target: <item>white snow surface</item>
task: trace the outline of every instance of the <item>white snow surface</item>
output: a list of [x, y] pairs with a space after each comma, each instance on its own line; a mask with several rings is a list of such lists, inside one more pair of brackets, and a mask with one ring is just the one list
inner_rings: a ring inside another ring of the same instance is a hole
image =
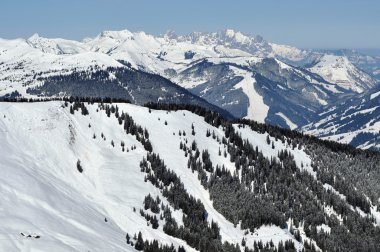
[[[187, 251], [194, 251], [185, 242], [167, 235], [162, 230], [162, 220], [159, 228], [155, 230], [146, 224], [146, 220], [140, 216], [139, 209], [143, 207], [143, 200], [146, 195], [158, 196], [167, 204], [160, 191], [148, 182], [144, 182], [144, 173], [140, 172], [139, 163], [146, 154], [140, 143], [136, 141], [134, 136], [126, 134], [113, 115], [109, 119], [103, 111], [96, 112], [97, 104], [87, 106], [91, 114], [84, 116], [77, 112], [73, 115], [69, 113], [69, 109], [63, 107], [63, 102], [42, 102], [40, 103], [0, 103], [0, 155], [2, 175], [0, 179], [0, 196], [2, 203], [0, 210], [0, 217], [2, 224], [0, 228], [0, 251], [135, 251], [125, 243], [125, 233], [133, 234], [141, 231], [145, 239], [156, 239], [163, 243], [184, 246]], [[276, 244], [281, 240], [294, 239], [288, 231], [274, 226], [265, 226], [256, 231], [257, 235], [244, 235], [245, 230], [235, 227], [213, 208], [208, 192], [201, 185], [196, 174], [187, 168], [187, 161], [179, 147], [179, 143], [187, 137], [189, 144], [195, 139], [201, 151], [208, 148], [213, 164], [225, 165], [231, 172], [235, 169], [228, 157], [218, 156], [218, 150], [223, 147], [216, 141], [206, 137], [206, 129], [214, 130], [221, 138], [223, 131], [209, 125], [200, 117], [187, 111], [170, 112], [153, 110], [150, 114], [147, 108], [126, 104], [117, 104], [120, 110], [129, 113], [137, 123], [148, 129], [154, 152], [158, 153], [168, 167], [176, 173], [182, 180], [188, 193], [201, 200], [209, 214], [208, 221], [214, 220], [219, 224], [222, 240], [239, 244], [244, 236], [249, 246], [255, 240], [272, 241]], [[245, 137], [250, 137], [263, 153], [267, 153], [267, 145], [264, 141], [265, 137], [252, 131], [245, 131]], [[298, 166], [301, 162], [307, 166], [307, 156], [299, 149], [293, 151]], [[171, 210], [178, 223], [182, 223], [182, 212]], [[84, 169], [83, 173], [79, 173], [75, 165], [79, 159]], [[22, 237], [21, 232], [25, 234], [39, 235], [40, 239]], [[130, 152], [122, 152], [120, 144], [123, 140]], [[278, 141], [272, 154], [280, 148], [287, 148]], [[191, 136], [191, 123], [195, 125], [196, 136]], [[186, 130], [186, 136], [178, 136], [178, 130]], [[112, 139], [116, 143], [114, 148], [111, 144]], [[295, 241], [297, 248], [303, 247]], [[101, 139], [102, 132], [107, 140]], [[134, 144], [136, 149], [130, 150]]]

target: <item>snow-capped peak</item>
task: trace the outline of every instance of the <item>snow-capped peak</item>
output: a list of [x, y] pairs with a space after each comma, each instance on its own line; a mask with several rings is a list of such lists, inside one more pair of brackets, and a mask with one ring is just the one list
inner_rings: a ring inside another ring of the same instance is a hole
[[40, 37], [38, 33], [34, 33], [31, 37], [28, 38], [29, 41], [32, 41], [38, 39]]
[[126, 39], [131, 38], [135, 35], [133, 33], [126, 29], [119, 31], [104, 31], [100, 33], [97, 37], [98, 38], [103, 38], [120, 39]]
[[226, 29], [225, 32], [227, 36], [232, 37], [234, 36], [235, 32], [234, 30], [230, 29]]
[[363, 91], [373, 87], [376, 85], [376, 81], [369, 76], [368, 74], [362, 71], [352, 64], [346, 56], [327, 55], [323, 55], [315, 65], [309, 69], [311, 71], [320, 75], [328, 81], [337, 85], [347, 90], [351, 90], [358, 93], [362, 93]]
[[235, 31], [231, 29], [228, 29], [224, 31], [225, 35], [230, 38], [234, 40], [238, 43], [248, 43], [250, 40], [251, 39], [247, 36], [238, 31]]

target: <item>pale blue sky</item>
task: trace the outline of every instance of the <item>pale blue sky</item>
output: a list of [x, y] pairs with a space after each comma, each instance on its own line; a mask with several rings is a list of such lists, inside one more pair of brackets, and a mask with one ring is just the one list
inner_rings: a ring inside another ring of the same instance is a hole
[[187, 33], [193, 31], [215, 31], [230, 28], [238, 30], [251, 35], [261, 35], [266, 39], [274, 42], [288, 44], [304, 48], [380, 48], [380, 0], [262, 0], [258, 1], [246, 0], [193, 0], [189, 1], [177, 0], [71, 0], [1, 0], [0, 7], [0, 38], [30, 37], [34, 32], [47, 37], [61, 37], [73, 39], [81, 39], [85, 37], [94, 36], [104, 30], [115, 30], [128, 29], [132, 31], [143, 31], [153, 34], [161, 34], [170, 28], [180, 34]]

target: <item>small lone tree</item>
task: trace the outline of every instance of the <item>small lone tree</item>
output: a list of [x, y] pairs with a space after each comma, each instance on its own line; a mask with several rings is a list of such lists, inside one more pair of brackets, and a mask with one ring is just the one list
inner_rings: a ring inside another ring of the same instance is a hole
[[191, 126], [192, 130], [192, 134], [194, 137], [195, 134], [194, 125], [193, 122]]
[[84, 172], [83, 171], [83, 166], [82, 168], [81, 163], [79, 159], [78, 158], [77, 164], [77, 168], [80, 173]]
[[130, 244], [130, 237], [128, 233], [126, 235], [126, 243], [129, 244]]

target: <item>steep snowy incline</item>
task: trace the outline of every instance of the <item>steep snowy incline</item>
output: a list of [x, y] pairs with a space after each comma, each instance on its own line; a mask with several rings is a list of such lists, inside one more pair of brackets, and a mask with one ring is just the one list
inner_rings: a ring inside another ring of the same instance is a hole
[[81, 42], [73, 40], [69, 40], [58, 38], [52, 39], [41, 37], [37, 34], [36, 33], [25, 41], [34, 48], [38, 49], [45, 53], [58, 54], [56, 55], [65, 54], [76, 54], [86, 52], [88, 51], [86, 47]]
[[[185, 246], [187, 251], [193, 251], [184, 242], [166, 235], [162, 230], [162, 224], [156, 231], [146, 225], [146, 220], [132, 208], [141, 209], [144, 197], [149, 194], [158, 195], [166, 202], [156, 187], [144, 182], [144, 175], [140, 170], [139, 163], [146, 152], [132, 135], [126, 135], [115, 119], [110, 119], [103, 113], [96, 113], [95, 107], [89, 107], [90, 115], [85, 117], [78, 112], [74, 115], [69, 114], [68, 108], [62, 108], [62, 102], [51, 102], [47, 103], [21, 104], [0, 103], [0, 109], [2, 116], [0, 123], [0, 138], [2, 143], [0, 155], [2, 172], [0, 196], [4, 204], [0, 211], [1, 226], [0, 230], [1, 240], [0, 251], [12, 251], [16, 249], [22, 251], [44, 251], [48, 248], [52, 251], [136, 251], [126, 243], [125, 238], [127, 231], [131, 236], [141, 230], [144, 238], [158, 240], [163, 243]], [[124, 141], [130, 152], [122, 152], [119, 141]], [[79, 159], [84, 170], [81, 174], [76, 168]], [[39, 235], [39, 239], [23, 237], [21, 233], [28, 235]], [[111, 140], [115, 141], [116, 146], [112, 147]], [[102, 132], [107, 140], [101, 138]], [[137, 146], [132, 152], [131, 146]]]
[[[208, 150], [213, 165], [224, 166], [232, 172], [236, 169], [233, 162], [232, 164], [228, 153], [226, 157], [218, 154], [219, 150], [224, 151], [223, 146], [215, 140], [206, 136], [207, 130], [214, 131], [217, 137], [222, 138], [225, 132], [220, 128], [216, 128], [204, 122], [204, 118], [186, 111], [169, 112], [165, 111], [156, 111], [152, 110], [151, 113], [147, 113], [148, 109], [141, 107], [121, 104], [120, 108], [126, 110], [134, 119], [138, 124], [143, 125], [148, 129], [152, 143], [154, 151], [160, 154], [168, 168], [172, 169], [181, 179], [189, 193], [202, 201], [208, 213], [210, 219], [215, 221], [219, 224], [223, 242], [226, 241], [233, 243], [240, 243], [243, 237], [247, 242], [247, 246], [253, 246], [254, 241], [259, 241], [268, 242], [271, 240], [276, 244], [282, 240], [292, 239], [292, 236], [287, 231], [275, 226], [264, 226], [256, 231], [256, 237], [246, 233], [237, 226], [237, 228], [223, 216], [215, 210], [210, 199], [209, 192], [203, 188], [198, 178], [197, 172], [192, 173], [192, 170], [187, 168], [187, 158], [184, 158], [183, 150], [179, 148], [181, 142], [185, 143], [187, 139], [189, 147], [195, 140], [200, 151]], [[179, 131], [185, 132], [186, 136], [178, 136]], [[191, 134], [193, 124], [195, 135]], [[301, 245], [296, 240], [298, 249]], [[259, 149], [266, 148], [263, 146], [259, 146]]]
[[[153, 229], [139, 212], [143, 207], [144, 197], [150, 194], [154, 197], [159, 196], [164, 204], [168, 204], [161, 191], [148, 182], [144, 182], [144, 176], [139, 167], [140, 162], [147, 153], [135, 137], [126, 133], [113, 114], [109, 118], [103, 110], [97, 112], [98, 104], [88, 105], [89, 115], [81, 115], [79, 111], [72, 115], [62, 102], [43, 102], [39, 103], [0, 103], [0, 139], [2, 143], [0, 155], [3, 176], [0, 177], [0, 197], [4, 203], [0, 211], [0, 218], [2, 222], [0, 229], [0, 250], [42, 251], [48, 249], [56, 251], [135, 251], [125, 240], [126, 232], [131, 236], [141, 231], [144, 238], [150, 240], [156, 239], [163, 244], [172, 244], [185, 247], [186, 251], [195, 251], [183, 241], [169, 236], [163, 232], [163, 221], [159, 221], [159, 229]], [[236, 168], [229, 160], [229, 156], [218, 155], [219, 149], [223, 152], [223, 146], [211, 137], [206, 137], [207, 130], [213, 131], [221, 139], [225, 132], [220, 128], [216, 128], [204, 122], [204, 118], [187, 111], [172, 112], [149, 110], [143, 107], [127, 104], [118, 104], [120, 114], [125, 111], [132, 116], [136, 123], [148, 129], [154, 152], [158, 153], [168, 167], [176, 173], [182, 180], [188, 193], [201, 200], [209, 214], [208, 221], [214, 220], [219, 224], [222, 240], [240, 244], [244, 236], [248, 246], [252, 247], [254, 241], [268, 242], [272, 240], [275, 244], [292, 238], [298, 248], [302, 247], [287, 230], [274, 226], [264, 226], [256, 230], [254, 236], [235, 226], [214, 209], [208, 192], [202, 186], [197, 175], [187, 168], [187, 160], [179, 146], [186, 138], [189, 146], [194, 139], [201, 150], [208, 150], [213, 164], [225, 165], [232, 173]], [[182, 211], [172, 209], [173, 217], [182, 224]], [[81, 174], [77, 168], [78, 159], [84, 170]], [[27, 238], [21, 234], [39, 236], [39, 238]], [[196, 135], [190, 134], [193, 123]], [[186, 132], [186, 136], [177, 134], [180, 130]], [[121, 146], [121, 142], [125, 142], [125, 152]]]

